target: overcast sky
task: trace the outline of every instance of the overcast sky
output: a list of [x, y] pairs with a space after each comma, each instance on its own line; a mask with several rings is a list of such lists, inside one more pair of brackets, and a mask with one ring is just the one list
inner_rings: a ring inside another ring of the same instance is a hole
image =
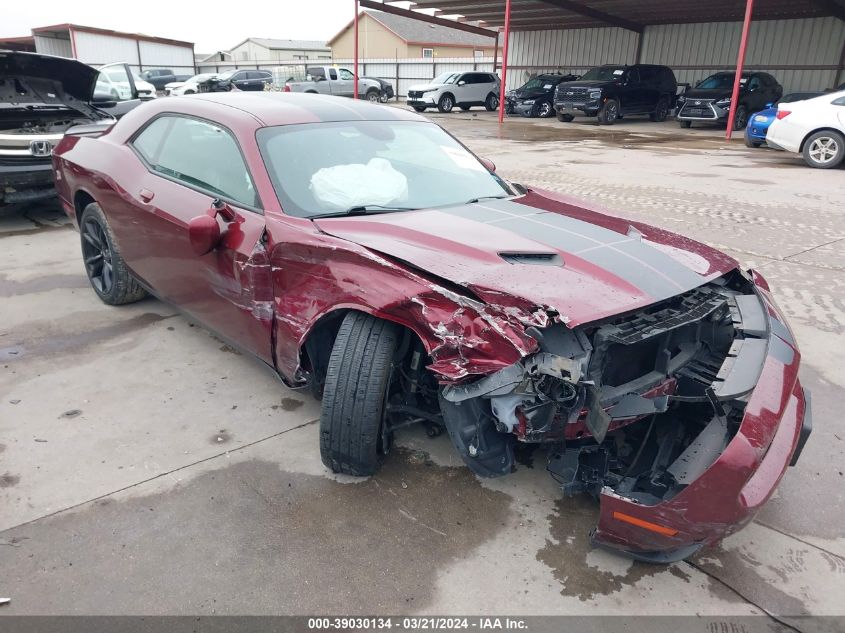
[[220, 2], [181, 2], [177, 0], [137, 0], [125, 3], [96, 2], [92, 0], [0, 0], [2, 17], [0, 21], [0, 37], [29, 35], [32, 27], [69, 23], [145, 34], [193, 42], [197, 52], [211, 52], [232, 47], [247, 37], [260, 37], [290, 39], [328, 40], [354, 16], [354, 0], [278, 0], [274, 2], [247, 0]]

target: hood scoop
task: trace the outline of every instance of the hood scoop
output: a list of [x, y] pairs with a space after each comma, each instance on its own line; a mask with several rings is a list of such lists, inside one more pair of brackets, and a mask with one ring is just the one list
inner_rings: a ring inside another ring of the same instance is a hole
[[561, 266], [565, 265], [563, 259], [558, 253], [538, 253], [500, 252], [499, 255], [503, 260], [511, 264], [527, 264], [532, 265]]

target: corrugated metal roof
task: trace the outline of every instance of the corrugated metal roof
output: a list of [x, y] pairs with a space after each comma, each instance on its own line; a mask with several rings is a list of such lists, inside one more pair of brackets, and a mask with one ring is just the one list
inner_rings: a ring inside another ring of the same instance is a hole
[[[469, 33], [453, 28], [432, 24], [414, 19], [373, 10], [365, 10], [361, 12], [378, 21], [404, 41], [410, 43], [444, 45], [489, 47], [494, 33], [489, 37]], [[351, 22], [330, 40], [329, 44], [350, 28]]]

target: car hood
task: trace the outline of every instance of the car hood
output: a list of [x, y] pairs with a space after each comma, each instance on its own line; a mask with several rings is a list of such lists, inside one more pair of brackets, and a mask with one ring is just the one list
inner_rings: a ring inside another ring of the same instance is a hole
[[433, 283], [455, 283], [489, 304], [526, 309], [537, 306], [557, 311], [570, 327], [630, 311], [693, 289], [737, 267], [737, 263], [731, 258], [700, 243], [652, 227], [608, 216], [575, 204], [573, 200], [548, 192], [529, 191], [526, 195], [510, 200], [493, 200], [447, 208], [355, 217], [325, 218], [314, 221], [323, 232], [358, 244], [429, 277]]
[[168, 89], [172, 89], [184, 86], [189, 82], [186, 81], [173, 81], [175, 82], [170, 82], [166, 84], [165, 83], [165, 88]]
[[23, 103], [53, 104], [60, 103], [77, 110], [87, 113], [94, 110], [88, 105], [92, 100], [98, 74], [98, 70], [77, 60], [25, 52], [0, 51], [0, 78], [16, 80], [21, 86], [8, 81], [0, 86], [0, 100], [7, 102]]
[[753, 117], [760, 116], [764, 116], [770, 119], [774, 118], [776, 116], [778, 109], [777, 107], [771, 107], [758, 112], [754, 113], [752, 117], [749, 117], [749, 124], [753, 123]]
[[545, 90], [541, 89], [527, 89], [529, 90], [519, 89], [513, 90], [508, 96], [514, 99], [529, 99], [552, 94], [555, 90], [553, 88], [549, 90]]
[[585, 81], [579, 80], [570, 82], [563, 82], [558, 86], [558, 90], [564, 92], [570, 88], [601, 88], [616, 84], [616, 81], [590, 80]]
[[[685, 99], [708, 99], [717, 100], [730, 98], [732, 94], [732, 90], [719, 88], [717, 89], [708, 89], [692, 88], [684, 93]], [[741, 89], [739, 94], [743, 94], [744, 91]]]
[[434, 90], [442, 88], [448, 84], [417, 84], [409, 87], [408, 90], [411, 91], [417, 91]]

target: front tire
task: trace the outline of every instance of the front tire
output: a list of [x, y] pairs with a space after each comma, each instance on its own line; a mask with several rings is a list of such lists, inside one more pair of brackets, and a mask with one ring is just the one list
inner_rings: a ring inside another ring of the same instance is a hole
[[97, 203], [90, 203], [85, 207], [80, 220], [80, 232], [84, 265], [93, 290], [104, 303], [111, 305], [121, 305], [135, 302], [145, 297], [147, 293], [131, 275], [120, 253], [115, 239], [102, 210]]
[[371, 103], [379, 103], [380, 97], [380, 93], [376, 90], [371, 90], [366, 93], [366, 100]]
[[748, 111], [745, 105], [739, 105], [735, 113], [733, 129], [734, 131], [738, 131], [742, 130], [746, 127], [748, 120]]
[[692, 122], [687, 120], [680, 120], [679, 123], [680, 128], [687, 129], [691, 128], [691, 126]]
[[745, 139], [745, 145], [750, 148], [759, 148], [762, 144], [762, 142], [751, 139], [750, 137], [746, 135], [744, 141]]
[[492, 93], [489, 93], [485, 101], [485, 109], [488, 111], [494, 111], [498, 109], [499, 104], [499, 100], [498, 96], [497, 96]]
[[574, 120], [574, 116], [571, 114], [558, 112], [556, 116], [557, 116], [557, 120], [561, 122], [570, 122]]
[[454, 100], [451, 94], [447, 94], [442, 96], [438, 102], [438, 108], [439, 112], [444, 113], [450, 113], [454, 106]]
[[320, 422], [320, 452], [323, 463], [334, 472], [357, 476], [369, 476], [376, 472], [390, 447], [390, 436], [385, 431], [386, 407], [390, 386], [394, 378], [393, 363], [400, 335], [399, 327], [395, 324], [358, 312], [350, 312], [343, 320], [334, 343], [327, 369]]
[[532, 111], [532, 115], [536, 117], [542, 118], [546, 118], [551, 116], [554, 112], [554, 110], [551, 103], [547, 101], [543, 101], [535, 105]]
[[619, 103], [614, 99], [608, 99], [601, 108], [598, 113], [598, 118], [599, 124], [612, 125], [619, 116]]
[[845, 138], [839, 133], [832, 130], [824, 130], [811, 135], [805, 142], [802, 152], [806, 164], [812, 168], [830, 169], [839, 165], [845, 157]]
[[664, 122], [667, 118], [669, 113], [670, 107], [669, 101], [666, 97], [662, 97], [658, 102], [654, 111], [649, 116], [651, 121], [656, 122]]
[[424, 106], [413, 106], [413, 108], [416, 112], [421, 113], [425, 112], [426, 111], [426, 107]]

